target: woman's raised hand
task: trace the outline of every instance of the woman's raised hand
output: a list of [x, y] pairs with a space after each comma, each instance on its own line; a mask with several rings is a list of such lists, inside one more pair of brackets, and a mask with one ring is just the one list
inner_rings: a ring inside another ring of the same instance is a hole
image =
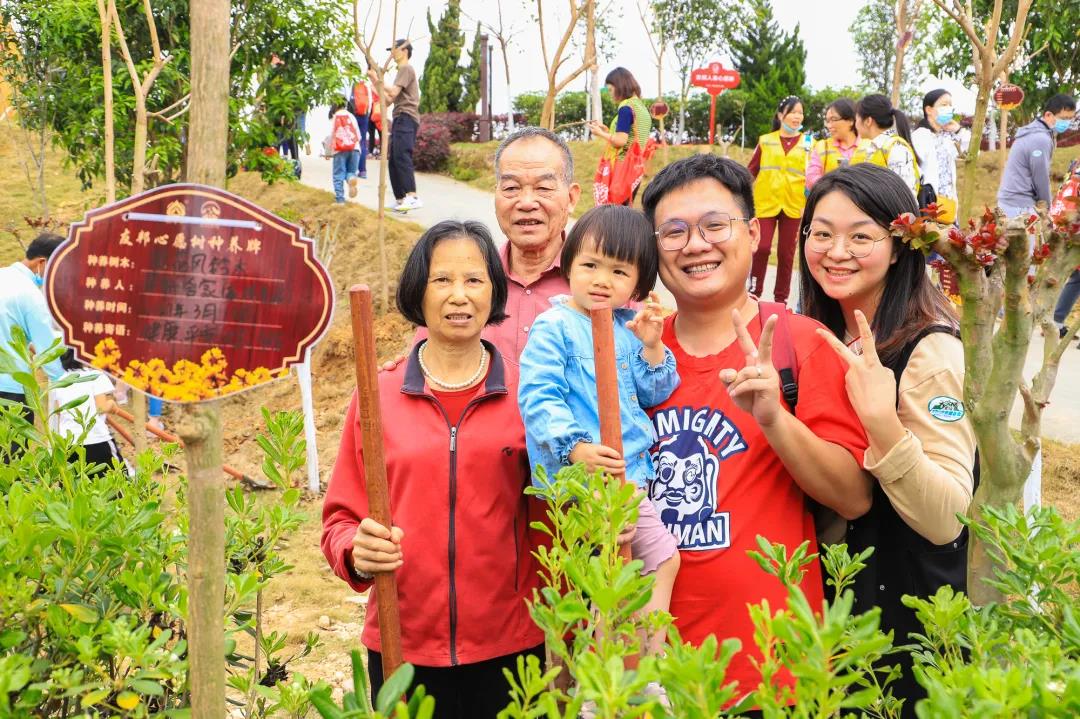
[[896, 410], [896, 380], [892, 370], [882, 365], [878, 356], [874, 339], [870, 326], [864, 314], [856, 309], [855, 318], [859, 329], [862, 354], [858, 354], [838, 339], [832, 332], [820, 328], [816, 330], [842, 359], [848, 367], [845, 377], [846, 390], [851, 404], [868, 434], [879, 435], [879, 430], [885, 426], [899, 425]]
[[646, 348], [656, 348], [661, 342], [664, 319], [662, 307], [657, 293], [653, 291], [649, 295], [642, 308], [626, 325], [638, 338]]
[[352, 557], [354, 570], [366, 574], [394, 571], [403, 565], [401, 542], [404, 534], [402, 529], [395, 527], [387, 528], [369, 517], [361, 520], [353, 540]]
[[739, 408], [751, 414], [760, 427], [768, 427], [775, 423], [783, 411], [780, 398], [780, 387], [778, 374], [772, 363], [772, 348], [774, 331], [778, 319], [775, 315], [769, 318], [763, 327], [758, 345], [754, 344], [740, 313], [737, 309], [733, 311], [733, 322], [738, 342], [745, 356], [745, 365], [741, 370], [725, 369], [720, 371], [719, 378], [725, 384], [732, 399]]

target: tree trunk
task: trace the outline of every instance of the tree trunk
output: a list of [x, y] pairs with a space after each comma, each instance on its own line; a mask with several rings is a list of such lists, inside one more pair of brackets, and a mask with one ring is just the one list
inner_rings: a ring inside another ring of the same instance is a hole
[[908, 25], [907, 8], [908, 0], [897, 0], [896, 25], [898, 40], [896, 48], [892, 75], [891, 98], [891, 104], [895, 107], [899, 107], [902, 78], [903, 59], [906, 51], [907, 43], [905, 37]]
[[554, 78], [549, 76], [548, 83], [548, 92], [541, 110], [540, 123], [540, 127], [554, 131], [555, 121], [555, 98], [556, 94]]
[[384, 313], [390, 310], [389, 274], [386, 247], [386, 216], [385, 197], [388, 178], [389, 150], [389, 132], [392, 120], [388, 111], [388, 105], [386, 101], [384, 73], [378, 72], [380, 110], [383, 128], [380, 132], [380, 161], [377, 218], [377, 246], [379, 251], [380, 283], [380, 303]]
[[999, 109], [1000, 116], [999, 135], [999, 140], [1000, 144], [999, 151], [999, 182], [1001, 176], [1003, 176], [1008, 153], [1006, 137], [1007, 139], [1008, 111], [1003, 109]]
[[963, 188], [960, 194], [957, 216], [957, 222], [963, 225], [967, 218], [971, 216], [973, 200], [977, 178], [978, 168], [977, 164], [990, 96], [990, 86], [992, 82], [989, 64], [984, 60], [982, 69], [977, 73], [978, 83], [978, 91], [971, 132], [971, 137], [964, 165]]
[[512, 90], [510, 78], [510, 69], [507, 54], [507, 48], [506, 43], [500, 35], [499, 39], [504, 63], [504, 67], [508, 104], [509, 107], [508, 112], [507, 128], [509, 133], [514, 132], [515, 126]]
[[[222, 465], [223, 451], [219, 405], [217, 401], [184, 406], [184, 415], [179, 428], [189, 466], [189, 641], [192, 719], [218, 719], [225, 716], [224, 597], [224, 491]], [[191, 93], [187, 172], [188, 181], [220, 187], [224, 185], [228, 130], [230, 30], [230, 0], [191, 0]]]
[[133, 158], [131, 188], [131, 195], [139, 194], [144, 190], [145, 180], [146, 160], [148, 129], [148, 116], [146, 102], [149, 88], [142, 90], [136, 87], [136, 97]]
[[105, 188], [106, 192], [106, 202], [110, 204], [116, 201], [115, 154], [115, 133], [113, 107], [113, 99], [111, 37], [112, 27], [111, 18], [106, 6], [105, 0], [97, 0], [97, 6], [101, 28], [103, 83], [104, 131]]

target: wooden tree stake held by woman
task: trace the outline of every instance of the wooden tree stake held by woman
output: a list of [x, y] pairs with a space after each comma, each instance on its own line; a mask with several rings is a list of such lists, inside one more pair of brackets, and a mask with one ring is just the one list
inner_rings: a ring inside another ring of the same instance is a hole
[[[349, 292], [353, 337], [354, 341], [359, 421], [362, 432], [365, 473], [371, 518], [385, 527], [391, 527], [391, 512], [383, 451], [383, 439], [379, 400], [371, 289], [366, 285], [353, 285]], [[396, 578], [392, 572], [375, 573], [375, 590], [377, 594], [379, 627], [382, 640], [381, 652], [384, 676], [389, 678], [402, 662], [402, 655]]]
[[[618, 377], [616, 368], [613, 320], [612, 309], [606, 305], [593, 307], [590, 311], [592, 326], [601, 444], [616, 450], [621, 454], [623, 450], [619, 398]], [[630, 543], [624, 543], [620, 548], [620, 553], [627, 562], [631, 559]]]

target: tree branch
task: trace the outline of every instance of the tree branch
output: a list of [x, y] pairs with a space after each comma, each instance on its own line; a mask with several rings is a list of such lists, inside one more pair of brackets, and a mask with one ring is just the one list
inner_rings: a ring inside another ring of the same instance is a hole
[[946, 5], [945, 0], [932, 0], [935, 4], [959, 25], [961, 29], [969, 39], [980, 55], [985, 51], [985, 47], [982, 41], [975, 32], [972, 23], [970, 11], [965, 12], [959, 8], [959, 3], [956, 11]]
[[[1031, 0], [1019, 0], [1018, 7], [1012, 34], [1006, 48], [994, 66], [995, 76], [1008, 68], [1015, 56], [1021, 40], [1024, 35], [1024, 29], [1031, 4]], [[1001, 5], [1002, 0], [997, 0], [996, 7]]]

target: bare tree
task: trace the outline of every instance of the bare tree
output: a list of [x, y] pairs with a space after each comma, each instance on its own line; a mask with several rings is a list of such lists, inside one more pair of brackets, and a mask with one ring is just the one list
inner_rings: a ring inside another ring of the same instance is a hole
[[[593, 10], [594, 0], [567, 0], [568, 14], [564, 28], [553, 50], [549, 52], [545, 29], [545, 14], [543, 0], [536, 0], [536, 9], [541, 47], [547, 81], [547, 95], [541, 110], [540, 125], [550, 130], [554, 129], [555, 109], [555, 101], [558, 94], [575, 79], [596, 64], [595, 45], [587, 40], [595, 34], [595, 18]], [[582, 21], [586, 21], [586, 46], [585, 55], [581, 64], [569, 72], [562, 74], [563, 67], [569, 58], [568, 51], [572, 39]]]
[[895, 107], [900, 107], [903, 64], [906, 50], [912, 39], [914, 26], [920, 12], [923, 0], [896, 0], [894, 15], [896, 23], [897, 40], [892, 76], [891, 104]]
[[975, 17], [972, 3], [959, 0], [932, 0], [936, 5], [959, 26], [971, 44], [973, 62], [978, 90], [972, 128], [972, 135], [965, 161], [963, 189], [961, 194], [957, 216], [962, 220], [970, 214], [978, 169], [977, 162], [992, 87], [995, 81], [1007, 71], [1016, 55], [1021, 42], [1025, 35], [1025, 26], [1033, 0], [1017, 0], [1016, 13], [1006, 47], [999, 54], [997, 46], [1003, 11], [1004, 0], [994, 0], [991, 17], [983, 19]]
[[475, 18], [462, 11], [462, 15], [472, 20], [479, 22], [498, 43], [503, 60], [507, 97], [509, 107], [508, 112], [508, 123], [507, 128], [509, 132], [514, 132], [514, 124], [513, 98], [511, 86], [508, 49], [515, 35], [519, 33], [522, 29], [511, 26], [507, 27], [504, 23], [502, 8], [502, 0], [496, 0], [498, 24], [494, 25], [481, 18]]
[[[380, 286], [380, 299], [383, 312], [390, 309], [389, 272], [386, 245], [386, 213], [385, 200], [388, 166], [388, 148], [390, 116], [388, 110], [389, 103], [385, 85], [385, 80], [392, 58], [380, 64], [374, 57], [375, 36], [382, 14], [382, 0], [378, 0], [369, 6], [362, 23], [360, 16], [360, 0], [354, 0], [353, 11], [354, 42], [363, 55], [369, 68], [373, 72], [384, 131], [380, 133], [380, 162], [377, 216], [377, 244], [379, 251]], [[399, 0], [394, 0], [391, 39], [396, 38]], [[375, 11], [374, 24], [369, 32], [367, 27], [373, 7]]]
[[[657, 100], [663, 102], [663, 60], [669, 45], [669, 36], [665, 27], [656, 21], [654, 6], [650, 1], [644, 9], [639, 1], [637, 7], [639, 17], [647, 35], [657, 70]], [[665, 130], [664, 126], [665, 118], [661, 116], [659, 120], [660, 138], [665, 137]]]

